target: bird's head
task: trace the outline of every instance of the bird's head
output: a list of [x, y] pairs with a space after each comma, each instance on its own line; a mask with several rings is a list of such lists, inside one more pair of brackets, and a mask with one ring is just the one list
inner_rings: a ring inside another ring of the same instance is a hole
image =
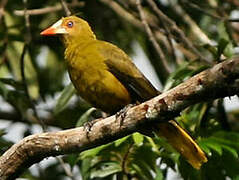
[[70, 41], [74, 39], [80, 40], [81, 39], [95, 39], [95, 36], [90, 27], [88, 23], [84, 20], [75, 16], [68, 16], [70, 17], [66, 17], [62, 18], [55, 23], [51, 26], [40, 33], [42, 35], [47, 36], [62, 35], [65, 40]]

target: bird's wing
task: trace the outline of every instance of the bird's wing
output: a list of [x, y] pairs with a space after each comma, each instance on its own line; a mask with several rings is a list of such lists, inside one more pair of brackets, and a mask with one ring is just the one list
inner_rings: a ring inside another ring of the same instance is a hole
[[109, 71], [127, 88], [131, 95], [134, 100], [140, 101], [144, 101], [149, 99], [159, 94], [159, 90], [158, 92], [153, 86], [138, 69], [133, 63], [129, 56], [126, 54], [120, 49], [118, 47], [106, 42], [100, 41], [99, 40], [100, 44], [99, 49], [101, 54], [103, 57]]

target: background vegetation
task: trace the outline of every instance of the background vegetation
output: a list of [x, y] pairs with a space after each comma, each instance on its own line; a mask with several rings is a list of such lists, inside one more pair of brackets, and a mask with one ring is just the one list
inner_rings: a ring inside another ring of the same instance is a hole
[[[239, 27], [239, 1], [235, 0], [167, 0], [144, 0], [138, 5], [135, 0], [93, 0], [83, 1], [73, 0], [66, 3], [71, 12], [87, 20], [98, 38], [114, 43], [130, 55], [134, 54], [133, 44], [139, 43], [154, 68], [162, 86], [162, 91], [168, 90], [201, 71], [221, 61], [238, 53]], [[98, 117], [100, 113], [94, 109], [90, 109], [89, 105], [76, 95], [73, 87], [69, 82], [63, 55], [64, 50], [59, 39], [52, 37], [42, 37], [38, 34], [44, 29], [65, 15], [59, 0], [46, 1], [42, 0], [35, 1], [31, 0], [16, 1], [12, 0], [1, 0], [0, 6], [0, 119], [10, 122], [9, 127], [0, 130], [0, 149], [1, 154], [12, 145], [11, 141], [3, 136], [17, 123], [23, 123], [25, 128], [22, 137], [26, 136], [32, 133], [33, 124], [47, 124], [46, 131], [49, 126], [64, 129], [76, 127], [81, 125], [88, 120]], [[168, 172], [173, 171], [185, 179], [239, 179], [239, 134], [238, 121], [239, 113], [238, 109], [226, 111], [223, 98], [194, 105], [184, 110], [176, 120], [182, 126], [195, 138], [210, 160], [202, 166], [201, 170], [195, 170], [183, 159], [162, 139], [158, 137], [153, 139], [137, 133], [108, 144], [78, 154], [66, 155], [59, 160], [42, 167], [34, 168], [39, 172], [27, 171], [21, 176], [30, 179], [76, 179], [80, 176], [84, 179], [164, 179], [168, 177]]]

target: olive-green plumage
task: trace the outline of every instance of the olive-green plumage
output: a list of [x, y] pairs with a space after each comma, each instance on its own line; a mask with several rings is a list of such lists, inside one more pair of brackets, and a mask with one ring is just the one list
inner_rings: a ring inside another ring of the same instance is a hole
[[[159, 93], [136, 67], [131, 60], [123, 51], [113, 44], [103, 41], [97, 40], [88, 23], [82, 19], [75, 16], [72, 16], [63, 18], [41, 33], [43, 35], [50, 35], [61, 34], [65, 47], [65, 57], [72, 82], [80, 95], [88, 102], [94, 106], [104, 111], [112, 114], [118, 111], [126, 105], [137, 101], [141, 102], [149, 99], [155, 96]], [[165, 137], [172, 146], [177, 150], [196, 168], [200, 168], [201, 164], [207, 160], [204, 154], [197, 144], [193, 140], [182, 128], [173, 121], [161, 123], [158, 126], [159, 134]]]
[[129, 103], [136, 101], [143, 101], [153, 97], [158, 93], [157, 91], [135, 66], [130, 59], [122, 50], [110, 43], [102, 41], [96, 39], [94, 34], [88, 24], [86, 24], [83, 20], [76, 17], [68, 17], [68, 20], [74, 21], [74, 25], [78, 31], [72, 36], [69, 34], [63, 36], [63, 40], [66, 47], [65, 54], [71, 79], [79, 93], [84, 99], [96, 107], [101, 109], [106, 112], [115, 113]]

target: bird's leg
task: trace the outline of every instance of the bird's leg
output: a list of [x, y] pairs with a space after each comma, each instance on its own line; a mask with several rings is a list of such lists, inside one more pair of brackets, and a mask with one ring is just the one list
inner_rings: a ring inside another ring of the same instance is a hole
[[[91, 129], [93, 126], [97, 121], [93, 119], [90, 119], [90, 120], [86, 122], [83, 124], [84, 130], [85, 132], [86, 130], [86, 136], [89, 140], [89, 134], [91, 130]], [[97, 120], [103, 119], [101, 118], [105, 118], [109, 115], [108, 114], [104, 112], [100, 112], [99, 116], [96, 118], [100, 118]]]
[[118, 112], [116, 114], [116, 121], [118, 121], [119, 119], [120, 124], [120, 128], [123, 124], [123, 122], [127, 114], [127, 111], [132, 107], [136, 105], [137, 105], [137, 103], [135, 104], [129, 104], [127, 105]]
[[88, 121], [83, 124], [84, 131], [86, 131], [86, 136], [89, 141], [89, 134], [91, 130], [91, 129], [95, 122], [92, 120]]
[[88, 134], [90, 132], [93, 125], [94, 125], [94, 121], [92, 120], [89, 121], [84, 123], [83, 126], [84, 130], [87, 131]]

